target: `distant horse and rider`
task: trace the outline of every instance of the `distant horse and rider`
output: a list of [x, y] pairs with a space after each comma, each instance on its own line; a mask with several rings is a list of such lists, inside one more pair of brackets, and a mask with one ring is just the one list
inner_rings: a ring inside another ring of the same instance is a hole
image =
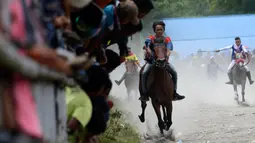
[[136, 97], [138, 97], [139, 91], [138, 92], [139, 80], [139, 76], [138, 67], [142, 68], [141, 67], [137, 57], [131, 50], [131, 48], [128, 48], [128, 55], [125, 59], [125, 66], [126, 70], [121, 79], [119, 80], [115, 80], [115, 83], [118, 85], [120, 85], [124, 79], [125, 86], [127, 90], [128, 98], [129, 99], [131, 99], [131, 92], [134, 91]]
[[[216, 52], [219, 52], [223, 50], [232, 50], [232, 53], [231, 62], [228, 68], [228, 76], [230, 81], [225, 84], [232, 84], [234, 89], [235, 96], [235, 100], [239, 103], [239, 95], [237, 89], [237, 85], [241, 85], [242, 92], [241, 90], [242, 98], [242, 103], [246, 102], [245, 101], [245, 93], [246, 79], [248, 78], [250, 84], [253, 84], [254, 82], [251, 77], [251, 74], [247, 66], [249, 64], [251, 57], [250, 51], [249, 53], [247, 49], [247, 48], [241, 44], [241, 39], [238, 37], [236, 37], [235, 40], [235, 44], [225, 47], [219, 50], [216, 50]], [[246, 58], [249, 61], [245, 62]]]

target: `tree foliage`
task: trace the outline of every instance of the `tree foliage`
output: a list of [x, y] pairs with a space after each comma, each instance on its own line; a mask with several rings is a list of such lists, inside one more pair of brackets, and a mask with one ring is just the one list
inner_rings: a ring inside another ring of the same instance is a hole
[[188, 17], [203, 16], [216, 15], [237, 14], [255, 13], [255, 9], [254, 4], [255, 6], [255, 0], [155, 0], [155, 10], [151, 13], [153, 13], [151, 18], [161, 18], [182, 17]]

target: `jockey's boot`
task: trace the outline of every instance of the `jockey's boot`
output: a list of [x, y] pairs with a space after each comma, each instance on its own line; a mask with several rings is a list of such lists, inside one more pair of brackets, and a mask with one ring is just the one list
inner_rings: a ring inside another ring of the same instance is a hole
[[174, 94], [173, 101], [180, 100], [184, 99], [186, 97], [182, 95], [181, 95], [176, 92], [176, 91], [175, 89]]
[[118, 81], [119, 80], [115, 80], [115, 83], [119, 86], [125, 78], [127, 73], [125, 72], [121, 79]]
[[233, 84], [233, 79], [231, 71], [229, 74], [228, 72], [229, 82], [226, 82], [226, 84]]
[[247, 73], [246, 71], [246, 74], [250, 83], [251, 84], [255, 83], [254, 82], [251, 77], [251, 74], [249, 70]]
[[174, 90], [175, 88], [174, 92], [173, 101], [180, 100], [184, 99], [186, 97], [177, 93], [177, 73], [174, 69], [170, 67], [170, 64], [168, 67], [168, 72], [172, 75], [172, 79], [174, 84]]

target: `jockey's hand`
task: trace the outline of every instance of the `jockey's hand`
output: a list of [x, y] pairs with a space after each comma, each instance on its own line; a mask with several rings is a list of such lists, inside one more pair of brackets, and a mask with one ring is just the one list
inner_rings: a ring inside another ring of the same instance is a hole
[[220, 50], [215, 50], [215, 52], [220, 52]]
[[65, 16], [58, 16], [60, 17], [56, 17], [53, 22], [57, 29], [58, 28], [69, 28], [71, 23], [69, 18], [68, 18]]

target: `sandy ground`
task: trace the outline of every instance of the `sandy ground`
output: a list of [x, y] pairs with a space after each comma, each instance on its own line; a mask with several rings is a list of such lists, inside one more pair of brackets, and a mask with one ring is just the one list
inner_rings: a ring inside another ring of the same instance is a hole
[[[199, 74], [193, 74], [193, 72], [187, 70], [177, 69], [179, 72], [179, 93], [186, 95], [186, 99], [182, 101], [174, 102], [173, 119], [173, 123], [172, 128], [177, 139], [177, 141], [180, 140], [184, 143], [255, 143], [255, 90], [253, 90], [254, 86], [247, 85], [246, 92], [246, 101], [251, 106], [247, 107], [238, 105], [234, 100], [234, 95], [232, 87], [223, 83], [227, 80], [226, 74], [222, 73], [218, 81], [213, 82], [208, 80], [205, 76], [203, 71], [200, 71]], [[128, 120], [136, 125], [141, 134], [158, 134], [157, 121], [153, 108], [149, 102], [146, 112], [146, 123], [141, 123], [137, 117], [137, 115], [141, 113], [140, 104], [136, 97], [131, 101], [127, 103], [126, 96], [126, 90], [123, 84], [119, 86], [114, 85], [112, 93], [113, 95], [126, 101], [126, 105], [122, 107], [134, 115]], [[112, 79], [119, 79], [124, 71], [123, 67], [119, 67], [111, 76]], [[171, 141], [161, 140], [159, 138], [151, 141], [145, 141], [143, 142], [158, 143], [170, 142]]]

